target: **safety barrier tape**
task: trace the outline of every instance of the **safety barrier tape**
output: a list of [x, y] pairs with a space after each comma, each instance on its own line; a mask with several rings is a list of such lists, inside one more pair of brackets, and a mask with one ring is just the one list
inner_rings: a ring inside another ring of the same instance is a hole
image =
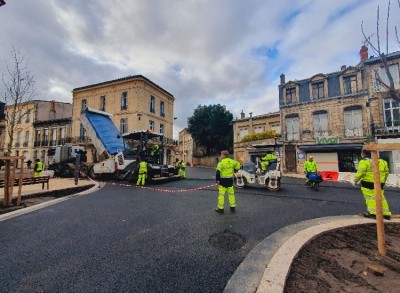
[[172, 193], [187, 192], [191, 192], [206, 189], [214, 186], [218, 186], [218, 183], [215, 183], [208, 185], [200, 187], [193, 188], [187, 189], [177, 189], [179, 190], [168, 189], [156, 188], [145, 186], [138, 186], [129, 184], [125, 184], [112, 182], [96, 181], [91, 178], [87, 175], [81, 172], [81, 176], [88, 179], [92, 182], [97, 183], [101, 183], [110, 185], [115, 186], [119, 186], [132, 187], [150, 190], [163, 192]]

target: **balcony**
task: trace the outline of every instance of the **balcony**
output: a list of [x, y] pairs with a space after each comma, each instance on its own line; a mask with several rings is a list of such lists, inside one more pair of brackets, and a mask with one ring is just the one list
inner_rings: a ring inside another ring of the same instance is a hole
[[15, 147], [20, 147], [21, 143], [20, 145], [20, 142], [16, 142], [15, 145]]
[[392, 121], [390, 122], [386, 122], [381, 124], [377, 124], [377, 123], [372, 125], [372, 130], [374, 135], [379, 136], [400, 136], [400, 121]]
[[48, 146], [49, 145], [49, 141], [47, 140], [45, 140], [41, 142], [41, 146]]
[[23, 145], [23, 147], [28, 147], [28, 142], [24, 142]]
[[57, 141], [55, 140], [51, 140], [50, 142], [50, 146], [56, 146], [57, 145]]
[[348, 138], [352, 138], [363, 137], [365, 132], [366, 134], [367, 132], [368, 131], [364, 131], [363, 128], [355, 128], [353, 129], [345, 129], [344, 134], [345, 137]]
[[34, 147], [39, 147], [41, 145], [40, 141], [34, 141]]

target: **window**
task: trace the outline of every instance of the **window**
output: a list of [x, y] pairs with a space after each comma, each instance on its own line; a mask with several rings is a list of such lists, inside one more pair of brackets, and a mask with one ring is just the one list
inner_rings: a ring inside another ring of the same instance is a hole
[[345, 136], [348, 137], [363, 137], [362, 116], [362, 111], [361, 107], [351, 107], [353, 108], [348, 108], [344, 110], [344, 116]]
[[16, 137], [16, 141], [15, 146], [18, 147], [20, 146], [20, 141], [21, 133], [22, 132], [18, 131]]
[[25, 122], [25, 123], [29, 123], [30, 121], [31, 110], [29, 108], [26, 113]]
[[43, 141], [44, 145], [48, 146], [46, 145], [48, 145], [49, 137], [49, 129], [44, 129], [44, 134]]
[[65, 142], [65, 127], [61, 127], [59, 133], [59, 144], [62, 144], [62, 146]]
[[22, 119], [22, 115], [21, 111], [18, 111], [18, 115], [17, 113], [18, 117], [17, 123], [20, 124]]
[[239, 136], [238, 140], [240, 141], [242, 139], [247, 135], [248, 135], [248, 129], [240, 129], [239, 132]]
[[41, 135], [41, 131], [40, 130], [36, 130], [35, 135], [35, 141], [34, 145], [36, 146], [40, 146]]
[[128, 103], [127, 98], [127, 92], [123, 92], [121, 95], [121, 110], [127, 110], [128, 105], [127, 101]]
[[295, 102], [296, 88], [290, 88], [286, 89], [286, 103], [291, 103]]
[[88, 100], [84, 99], [82, 101], [81, 107], [81, 111], [84, 111], [87, 107], [87, 101]]
[[317, 82], [312, 84], [312, 90], [313, 98], [314, 100], [324, 98], [324, 83], [323, 81], [321, 82]]
[[151, 113], [155, 113], [155, 97], [151, 96], [150, 101], [150, 111]]
[[50, 138], [51, 136], [51, 141], [50, 145], [53, 146], [55, 146], [57, 143], [57, 130], [56, 128], [52, 128], [51, 131]]
[[318, 111], [313, 113], [313, 123], [314, 137], [324, 137], [329, 136], [328, 127], [328, 113], [325, 111]]
[[160, 116], [165, 117], [165, 104], [162, 100], [160, 103]]
[[260, 133], [264, 132], [264, 126], [260, 125], [256, 126], [255, 125], [254, 132], [255, 133]]
[[149, 129], [152, 131], [154, 131], [155, 127], [155, 122], [151, 120], [149, 122]]
[[160, 124], [160, 133], [163, 134], [164, 134], [164, 124]]
[[85, 130], [81, 122], [80, 125], [80, 139], [84, 139], [85, 137]]
[[43, 150], [41, 152], [41, 162], [45, 162], [46, 152], [47, 151]]
[[35, 161], [38, 157], [38, 152], [36, 149], [33, 154], [33, 158]]
[[299, 140], [300, 138], [299, 121], [299, 117], [297, 116], [292, 116], [290, 117], [286, 117], [286, 128], [287, 136], [286, 138], [288, 141]]
[[101, 96], [100, 99], [100, 110], [105, 111], [106, 102], [106, 98], [105, 96]]
[[120, 120], [120, 131], [122, 135], [124, 133], [127, 132], [127, 119], [124, 118]]
[[384, 111], [385, 127], [391, 129], [395, 128], [397, 130], [399, 129], [400, 123], [400, 110], [399, 101], [396, 101], [392, 99], [385, 99], [384, 102]]
[[356, 76], [352, 75], [354, 76], [348, 76], [343, 78], [344, 94], [349, 94], [358, 92], [357, 91], [357, 85]]
[[[386, 85], [390, 85], [390, 84], [387, 73], [386, 72], [385, 67], [380, 67], [379, 69], [375, 70], [373, 81], [374, 90], [377, 92], [386, 91], [386, 90], [381, 84], [378, 80], [378, 75], [377, 77], [378, 74], [380, 78]], [[398, 64], [393, 64], [389, 66], [389, 71], [393, 79], [395, 89], [399, 89], [399, 68]]]
[[29, 141], [29, 131], [25, 131], [24, 146], [27, 146]]

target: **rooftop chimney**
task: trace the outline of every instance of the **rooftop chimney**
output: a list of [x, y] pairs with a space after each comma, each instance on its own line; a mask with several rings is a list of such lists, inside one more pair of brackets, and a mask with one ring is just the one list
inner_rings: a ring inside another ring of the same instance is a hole
[[342, 65], [341, 67], [341, 71], [347, 70], [346, 69], [346, 65]]
[[252, 118], [252, 114], [254, 113], [250, 112], [249, 114], [250, 118]]
[[280, 84], [283, 85], [285, 84], [285, 74], [282, 73], [280, 76]]
[[368, 47], [367, 47], [364, 45], [363, 45], [360, 50], [360, 61], [364, 61], [368, 59]]
[[245, 112], [244, 114], [243, 109], [241, 113], [240, 112], [241, 117], [242, 118], [240, 119], [245, 118]]

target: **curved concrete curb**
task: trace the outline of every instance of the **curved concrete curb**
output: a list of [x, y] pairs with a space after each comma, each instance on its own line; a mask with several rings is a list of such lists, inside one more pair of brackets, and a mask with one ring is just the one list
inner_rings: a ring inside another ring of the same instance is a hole
[[82, 195], [88, 194], [93, 192], [97, 190], [102, 187], [98, 182], [93, 181], [95, 185], [92, 187], [84, 191], [59, 198], [58, 199], [50, 200], [46, 202], [17, 210], [15, 211], [0, 215], [0, 222], [31, 212], [60, 202]]
[[[283, 228], [272, 234], [256, 246], [245, 258], [226, 285], [224, 292], [269, 292], [274, 293], [283, 292], [286, 279], [290, 269], [291, 264], [293, 260], [304, 245], [317, 235], [330, 230], [347, 226], [369, 223], [374, 223], [376, 220], [359, 217], [361, 216], [338, 216], [314, 219], [297, 223]], [[394, 219], [389, 222], [400, 222], [400, 219]]]

